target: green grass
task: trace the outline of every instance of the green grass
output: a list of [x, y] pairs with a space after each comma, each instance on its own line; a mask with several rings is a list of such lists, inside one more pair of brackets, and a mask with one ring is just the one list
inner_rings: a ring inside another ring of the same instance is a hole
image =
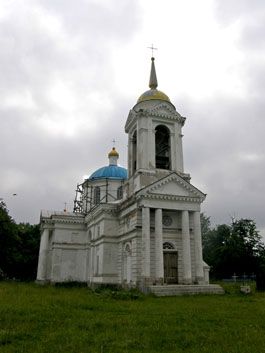
[[24, 353], [55, 352], [71, 353], [100, 352], [126, 353], [133, 352], [188, 352], [259, 353], [265, 352], [265, 293], [257, 293], [247, 296], [240, 294], [234, 290], [223, 296], [209, 296], [205, 295], [161, 298], [139, 296], [136, 292], [128, 293], [107, 290], [97, 293], [93, 292], [86, 288], [70, 288], [46, 286], [42, 287], [34, 284], [7, 282], [0, 282], [0, 353], [7, 353], [26, 352]]

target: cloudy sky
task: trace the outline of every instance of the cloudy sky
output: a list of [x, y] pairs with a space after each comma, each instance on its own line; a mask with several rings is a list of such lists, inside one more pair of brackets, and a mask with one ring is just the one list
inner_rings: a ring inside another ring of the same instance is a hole
[[124, 128], [128, 113], [142, 92], [148, 88], [151, 52], [147, 47], [153, 43], [158, 49], [155, 53], [159, 88], [168, 95], [179, 113], [187, 117], [183, 132], [185, 171], [192, 175], [192, 183], [208, 195], [202, 210], [211, 217], [213, 224], [229, 223], [232, 216], [254, 218], [260, 230], [265, 234], [265, 142], [265, 4], [264, 0], [166, 0], [162, 1], [150, 0], [0, 0], [0, 198], [4, 199], [15, 221], [38, 223], [41, 209], [62, 210], [66, 201], [68, 210], [72, 209], [76, 184], [96, 169], [107, 163], [107, 153], [111, 149], [113, 137], [120, 154], [120, 165], [127, 166], [127, 139]]

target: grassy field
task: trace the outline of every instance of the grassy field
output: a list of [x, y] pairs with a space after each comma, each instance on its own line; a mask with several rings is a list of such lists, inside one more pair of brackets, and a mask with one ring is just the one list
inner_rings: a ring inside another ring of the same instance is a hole
[[50, 352], [78, 353], [93, 352], [105, 353], [150, 352], [189, 352], [258, 353], [265, 352], [265, 293], [257, 293], [247, 296], [235, 292], [221, 296], [203, 296], [160, 298], [139, 296], [135, 293], [130, 294], [122, 292], [103, 291], [97, 294], [86, 288], [43, 287], [33, 284], [0, 282], [0, 353], [8, 353], [24, 352], [29, 353]]

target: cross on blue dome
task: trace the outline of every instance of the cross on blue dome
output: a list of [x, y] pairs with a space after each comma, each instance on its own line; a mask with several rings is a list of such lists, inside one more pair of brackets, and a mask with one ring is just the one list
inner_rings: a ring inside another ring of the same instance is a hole
[[119, 157], [119, 156], [118, 152], [114, 149], [116, 148], [114, 146], [111, 151], [110, 151], [108, 155], [109, 159], [109, 165], [100, 168], [90, 175], [89, 180], [107, 179], [122, 180], [126, 180], [127, 178], [127, 170], [124, 168], [117, 165], [117, 161]]

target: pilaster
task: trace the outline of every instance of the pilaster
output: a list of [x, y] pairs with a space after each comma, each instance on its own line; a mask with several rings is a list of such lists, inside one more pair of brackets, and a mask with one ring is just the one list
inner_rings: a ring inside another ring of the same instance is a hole
[[204, 282], [203, 262], [202, 251], [201, 227], [200, 218], [200, 213], [201, 212], [197, 211], [193, 213], [194, 221], [194, 236], [195, 256], [195, 279], [198, 284], [200, 284]]
[[47, 262], [48, 253], [49, 241], [49, 230], [48, 228], [44, 228], [41, 237], [40, 248], [39, 253], [39, 257], [37, 275], [37, 281], [45, 281], [47, 280], [46, 276]]

